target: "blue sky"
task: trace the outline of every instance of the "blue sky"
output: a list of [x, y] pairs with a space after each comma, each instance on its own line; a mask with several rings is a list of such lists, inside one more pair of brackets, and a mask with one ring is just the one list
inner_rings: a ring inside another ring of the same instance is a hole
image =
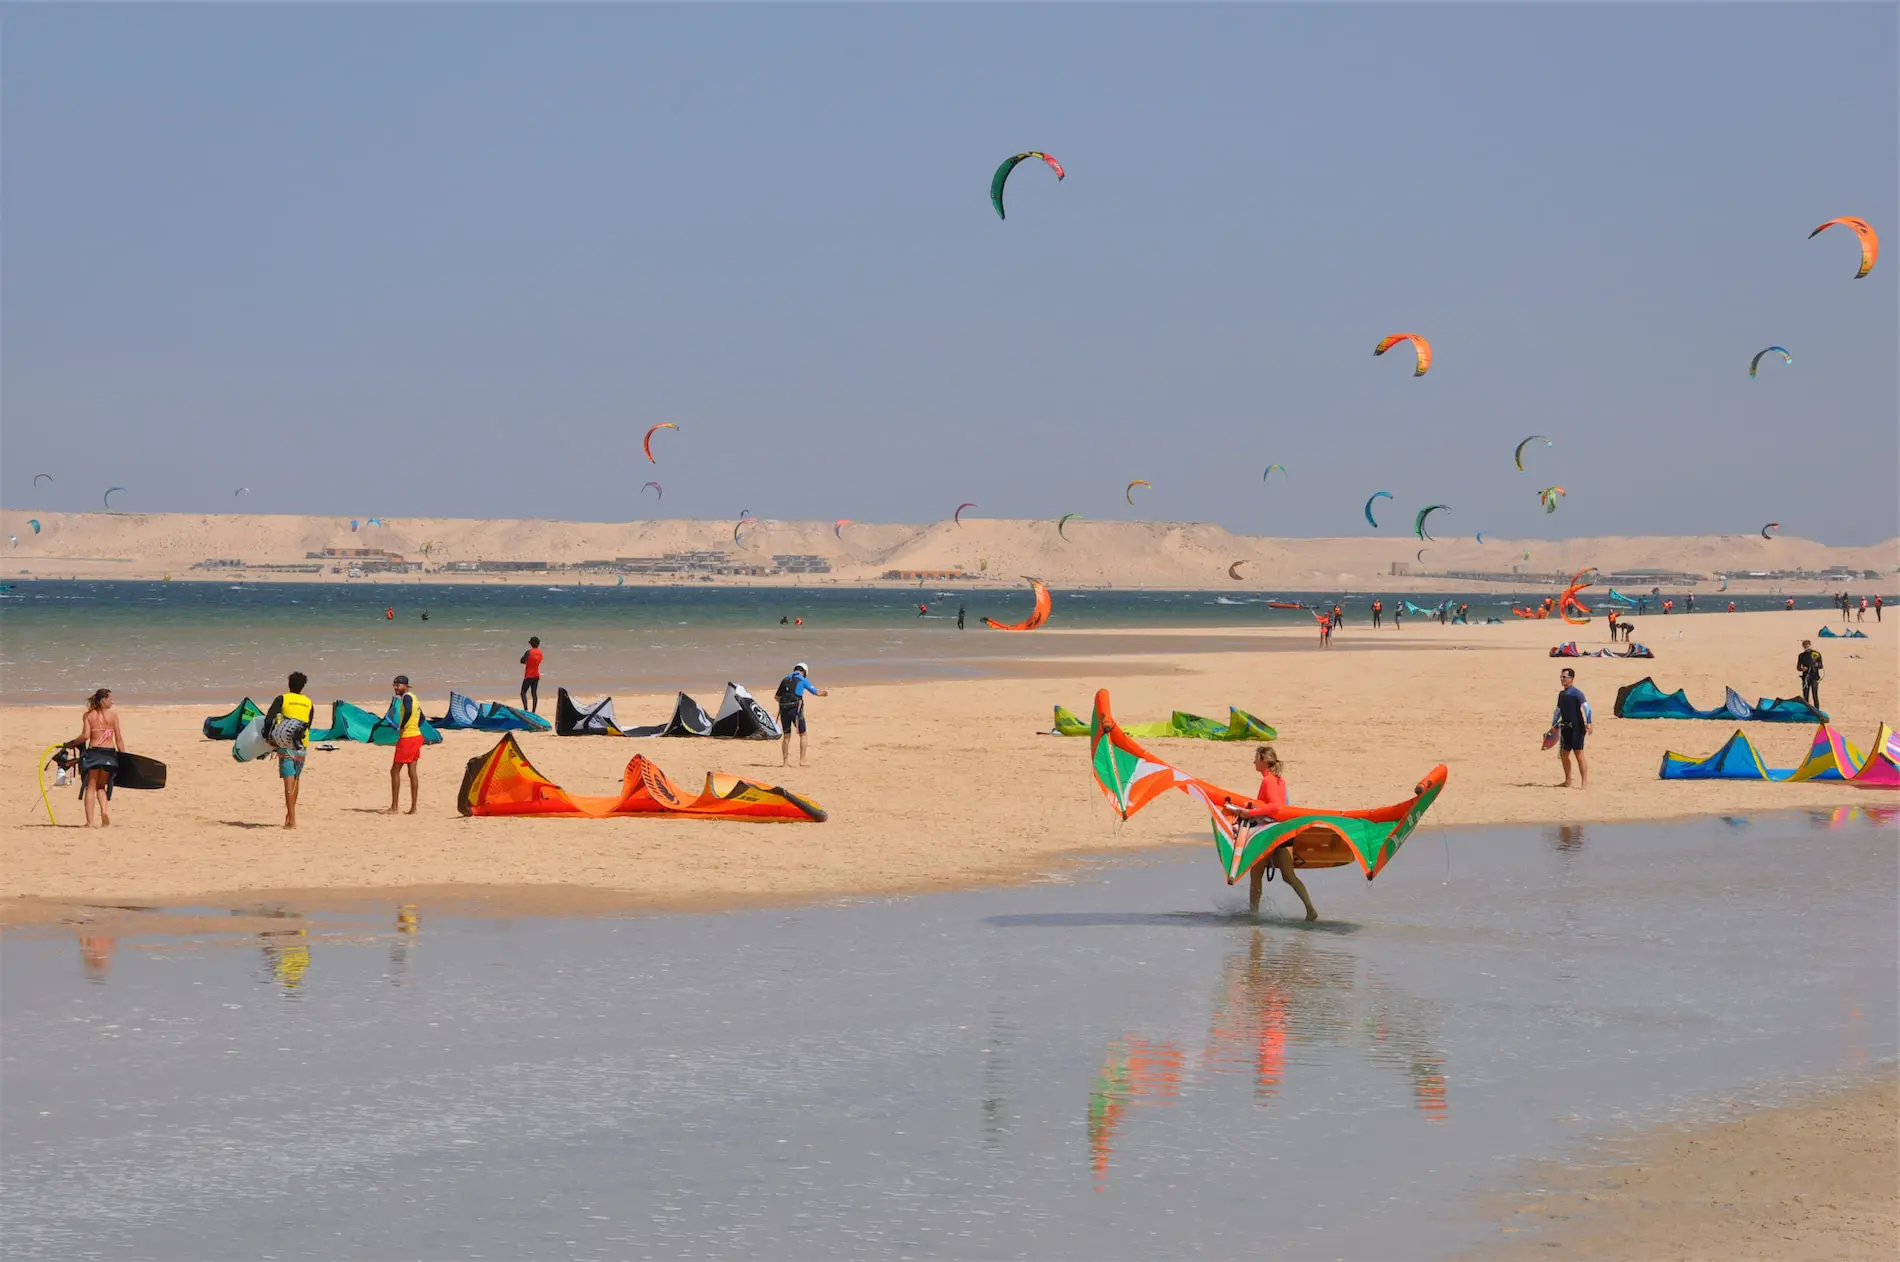
[[[9, 506], [86, 509], [118, 483], [127, 509], [634, 519], [656, 512], [640, 483], [661, 479], [669, 515], [932, 520], [973, 499], [985, 515], [1211, 520], [1254, 534], [1362, 534], [1365, 496], [1389, 489], [1393, 530], [1424, 502], [1452, 504], [1448, 528], [1513, 536], [1748, 532], [1775, 518], [1791, 533], [1847, 544], [1894, 537], [1898, 526], [1900, 23], [1888, 6], [1610, 5], [1026, 7], [242, 6], [12, 9], [4, 14], [4, 266], [0, 495]], [[1851, 234], [1807, 232], [1837, 214], [1862, 215], [1887, 237], [1888, 257], [1862, 281]], [[1069, 176], [1019, 167], [1000, 223], [986, 197], [995, 164], [1030, 147], [1055, 153]], [[1394, 330], [1430, 336], [1438, 359], [1426, 379], [1371, 346]], [[1517, 474], [1510, 448], [1532, 431], [1557, 439]], [[1770, 343], [1795, 353], [1749, 380], [1748, 359]], [[660, 467], [639, 456], [641, 432], [664, 419]], [[1542, 515], [1534, 492], [1556, 482], [1570, 492], [1557, 515]], [[1137, 476], [1155, 484], [1131, 511], [1121, 489]]]

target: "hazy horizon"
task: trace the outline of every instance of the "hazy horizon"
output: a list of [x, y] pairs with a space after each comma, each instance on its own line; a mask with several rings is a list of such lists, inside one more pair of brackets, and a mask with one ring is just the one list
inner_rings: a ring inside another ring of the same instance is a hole
[[[986, 517], [1194, 520], [1279, 537], [1371, 535], [1361, 505], [1379, 489], [1386, 535], [1431, 501], [1454, 506], [1443, 532], [1521, 538], [1748, 534], [1777, 519], [1787, 535], [1864, 546], [1900, 536], [1900, 257], [1900, 17], [1892, 6], [1557, 6], [1073, 7], [109, 7], [8, 9], [0, 46], [6, 284], [0, 300], [0, 496], [8, 507], [95, 511], [109, 485], [121, 510], [630, 520], [656, 516], [929, 522], [972, 500]], [[997, 162], [1020, 149], [1049, 150], [1068, 172], [1018, 167], [1001, 222], [986, 195]], [[1813, 227], [1840, 214], [1867, 218], [1888, 254], [1863, 280], [1852, 233]], [[1433, 340], [1432, 372], [1415, 380], [1408, 347], [1374, 359], [1379, 337], [1407, 330]], [[1515, 471], [1510, 449], [1533, 431], [1554, 438]], [[647, 464], [638, 442], [660, 420], [676, 422]], [[1556, 483], [1568, 495], [1546, 516], [1535, 492]]]

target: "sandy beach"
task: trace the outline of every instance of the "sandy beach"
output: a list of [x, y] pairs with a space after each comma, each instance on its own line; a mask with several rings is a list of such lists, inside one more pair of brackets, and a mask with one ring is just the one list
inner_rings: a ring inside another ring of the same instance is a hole
[[[78, 707], [8, 707], [4, 759], [6, 919], [66, 917], [66, 903], [232, 903], [262, 896], [323, 899], [348, 891], [456, 887], [492, 906], [658, 907], [923, 890], [1035, 876], [1075, 853], [1205, 842], [1205, 824], [1183, 799], [1118, 826], [1088, 775], [1085, 739], [1044, 736], [1056, 703], [1086, 715], [1094, 688], [1109, 687], [1118, 719], [1134, 723], [1180, 709], [1219, 716], [1233, 703], [1277, 727], [1295, 802], [1357, 808], [1400, 800], [1435, 763], [1449, 766], [1449, 787], [1425, 822], [1430, 829], [1504, 823], [1565, 823], [1885, 804], [1845, 784], [1661, 783], [1655, 771], [1664, 750], [1708, 754], [1734, 730], [1722, 722], [1625, 721], [1609, 717], [1616, 688], [1649, 674], [1707, 707], [1731, 684], [1747, 698], [1797, 693], [1793, 656], [1818, 625], [1813, 611], [1647, 619], [1655, 661], [1551, 660], [1554, 642], [1599, 630], [1546, 622], [1374, 630], [1352, 621], [1323, 652], [1311, 632], [1252, 631], [1258, 643], [1308, 651], [1186, 653], [1015, 661], [1006, 677], [845, 687], [812, 704], [812, 764], [781, 769], [777, 744], [533, 737], [524, 746], [540, 770], [574, 792], [607, 793], [634, 752], [645, 753], [682, 785], [717, 769], [785, 786], [826, 806], [828, 824], [747, 828], [666, 820], [463, 820], [452, 803], [465, 762], [495, 742], [481, 733], [452, 733], [424, 756], [421, 813], [387, 818], [388, 755], [360, 745], [311, 754], [296, 835], [283, 833], [280, 792], [271, 768], [233, 763], [228, 746], [201, 738], [205, 706], [142, 707], [135, 695], [120, 697], [131, 748], [168, 762], [171, 787], [159, 794], [120, 793], [109, 830], [86, 832], [70, 788], [54, 802], [61, 827], [46, 826], [33, 763], [40, 750], [78, 730]], [[1868, 641], [1829, 641], [1824, 701], [1835, 725], [1858, 745], [1900, 714], [1900, 663], [1872, 623]], [[1556, 756], [1540, 751], [1561, 665], [1573, 665], [1596, 711], [1588, 791], [1560, 791]], [[1247, 747], [1167, 741], [1165, 753], [1195, 772], [1251, 790]], [[1770, 765], [1793, 766], [1806, 751], [1810, 730], [1798, 725], [1747, 725]], [[671, 695], [618, 696], [623, 715], [664, 714]], [[1323, 910], [1327, 883], [1346, 877], [1321, 873], [1316, 892]], [[446, 699], [423, 695], [430, 713]]]

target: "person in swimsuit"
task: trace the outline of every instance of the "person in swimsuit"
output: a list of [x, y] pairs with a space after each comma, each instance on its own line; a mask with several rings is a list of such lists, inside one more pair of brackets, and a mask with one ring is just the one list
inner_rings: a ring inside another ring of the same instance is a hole
[[118, 754], [126, 748], [121, 719], [112, 704], [111, 689], [100, 688], [90, 697], [82, 718], [82, 732], [68, 745], [82, 750], [79, 766], [87, 827], [107, 827], [110, 823], [107, 805], [118, 768]]
[[[1249, 913], [1257, 913], [1270, 867], [1278, 872], [1286, 885], [1296, 893], [1305, 908], [1305, 920], [1317, 921], [1318, 914], [1296, 869], [1291, 847], [1283, 844], [1271, 854], [1256, 862], [1250, 870]], [[1254, 762], [1255, 767], [1262, 777], [1256, 800], [1270, 806], [1284, 806], [1288, 804], [1288, 795], [1281, 762], [1274, 747], [1269, 744], [1257, 747]], [[1242, 815], [1241, 822], [1249, 822], [1262, 817], [1250, 817]]]

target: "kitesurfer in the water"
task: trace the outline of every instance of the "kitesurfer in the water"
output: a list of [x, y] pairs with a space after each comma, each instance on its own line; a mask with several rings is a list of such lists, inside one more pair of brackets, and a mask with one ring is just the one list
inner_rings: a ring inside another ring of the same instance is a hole
[[[1282, 845], [1255, 863], [1250, 871], [1249, 913], [1258, 913], [1264, 884], [1272, 870], [1277, 870], [1284, 882], [1302, 901], [1306, 921], [1317, 921], [1318, 914], [1296, 869], [1291, 845]], [[1284, 806], [1289, 803], [1282, 762], [1271, 744], [1256, 748], [1254, 764], [1262, 777], [1256, 799], [1269, 806]], [[1259, 818], [1242, 815], [1241, 822], [1251, 822]]]

